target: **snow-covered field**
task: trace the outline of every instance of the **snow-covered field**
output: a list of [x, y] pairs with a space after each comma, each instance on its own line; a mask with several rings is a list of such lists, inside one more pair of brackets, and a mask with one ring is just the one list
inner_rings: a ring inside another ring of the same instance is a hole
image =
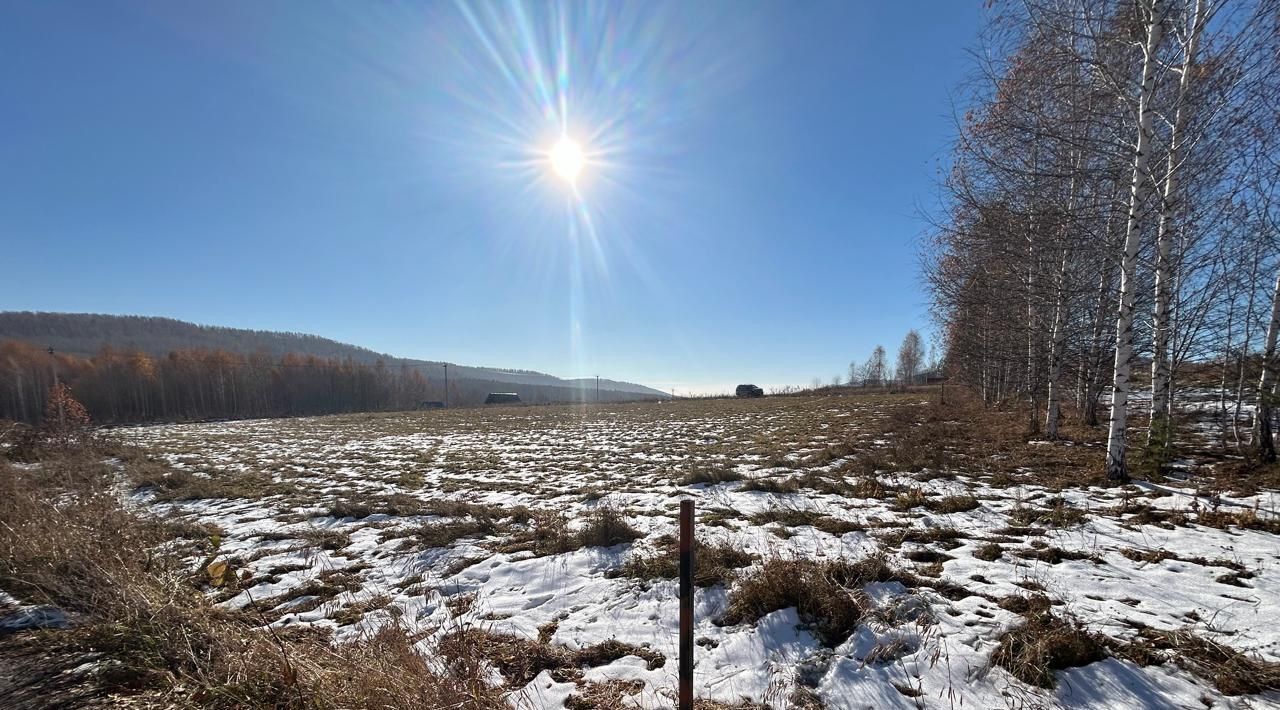
[[[1268, 662], [1280, 661], [1280, 538], [1266, 530], [1193, 524], [1201, 514], [1248, 511], [1264, 522], [1280, 507], [1274, 492], [1210, 500], [1174, 484], [1052, 489], [1035, 483], [1035, 470], [1014, 476], [992, 474], [990, 462], [970, 455], [912, 472], [898, 470], [894, 409], [919, 407], [918, 398], [799, 397], [587, 407], [532, 407], [158, 426], [118, 430], [115, 435], [161, 452], [175, 468], [225, 484], [224, 497], [165, 501], [153, 491], [134, 494], [140, 504], [220, 529], [212, 590], [226, 606], [257, 609], [271, 626], [328, 625], [341, 641], [395, 620], [417, 634], [421, 652], [435, 655], [440, 640], [461, 630], [481, 630], [578, 649], [614, 639], [642, 650], [567, 677], [545, 670], [526, 683], [512, 684], [510, 700], [515, 707], [556, 708], [594, 682], [625, 681], [614, 688], [640, 708], [671, 707], [677, 668], [677, 581], [632, 571], [668, 550], [680, 499], [696, 501], [700, 544], [746, 551], [754, 560], [696, 594], [696, 693], [721, 702], [836, 708], [999, 707], [1280, 707], [1280, 694], [1226, 696], [1211, 682], [1173, 663], [1140, 665], [1114, 657], [1058, 672], [1053, 690], [1026, 684], [990, 661], [1003, 633], [1025, 622], [1018, 600], [1049, 598], [1053, 613], [1123, 643], [1148, 629], [1183, 629]], [[879, 554], [903, 574], [844, 592], [867, 612], [847, 637], [823, 640], [794, 607], [775, 609], [756, 619], [724, 624], [735, 591], [772, 559], [855, 562]], [[565, 518], [569, 533], [600, 517], [600, 510], [619, 512], [642, 536], [632, 543], [574, 548], [541, 546], [535, 531]]]

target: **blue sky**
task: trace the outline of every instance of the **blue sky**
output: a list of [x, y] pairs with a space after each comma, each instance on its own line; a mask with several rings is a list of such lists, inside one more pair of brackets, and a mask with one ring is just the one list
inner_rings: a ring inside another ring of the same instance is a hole
[[[555, 3], [71, 2], [9, 0], [0, 7], [0, 232], [6, 266], [0, 309], [161, 315], [208, 324], [314, 333], [402, 356], [625, 379], [679, 391], [720, 389], [744, 380], [773, 385], [831, 378], [881, 342], [892, 352], [908, 328], [931, 329], [917, 266], [917, 243], [952, 132], [952, 100], [983, 17], [982, 2]], [[588, 162], [574, 187], [554, 177], [544, 154], [563, 133], [582, 145]]]

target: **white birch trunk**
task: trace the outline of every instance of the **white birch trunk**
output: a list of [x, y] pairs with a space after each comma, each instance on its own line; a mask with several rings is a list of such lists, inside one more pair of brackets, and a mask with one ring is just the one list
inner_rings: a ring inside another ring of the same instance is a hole
[[[1219, 392], [1219, 413], [1221, 428], [1221, 447], [1224, 453], [1227, 449], [1228, 427], [1227, 415], [1229, 411], [1228, 404], [1230, 361], [1230, 355], [1234, 341], [1234, 318], [1235, 312], [1234, 308], [1229, 308], [1227, 316], [1225, 342], [1223, 349], [1223, 358]], [[1230, 301], [1231, 305], [1235, 306], [1235, 297], [1233, 293]]]
[[1273, 292], [1271, 315], [1268, 327], [1263, 354], [1262, 371], [1259, 384], [1258, 403], [1254, 413], [1253, 438], [1252, 445], [1261, 460], [1272, 463], [1277, 459], [1271, 427], [1272, 403], [1276, 381], [1276, 350], [1278, 334], [1280, 330], [1280, 275], [1278, 275]]
[[1169, 338], [1171, 327], [1170, 306], [1173, 290], [1171, 286], [1173, 280], [1171, 271], [1172, 225], [1177, 198], [1180, 151], [1187, 113], [1185, 103], [1193, 78], [1197, 51], [1207, 9], [1204, 0], [1196, 0], [1193, 18], [1184, 55], [1171, 130], [1166, 173], [1157, 230], [1157, 247], [1153, 323], [1153, 351], [1151, 381], [1152, 390], [1151, 417], [1148, 432], [1148, 445], [1166, 448], [1171, 444], [1170, 418], [1171, 400]]
[[1046, 410], [1045, 435], [1048, 440], [1057, 440], [1060, 417], [1060, 383], [1066, 337], [1065, 312], [1067, 307], [1065, 282], [1068, 265], [1068, 251], [1064, 249], [1057, 277], [1054, 316], [1051, 333], [1050, 364]]
[[[1236, 363], [1237, 374], [1236, 393], [1232, 421], [1233, 436], [1236, 449], [1240, 452], [1244, 447], [1239, 424], [1245, 396], [1246, 386], [1246, 365], [1249, 359], [1250, 347], [1253, 338], [1252, 327], [1254, 320], [1254, 313], [1256, 294], [1256, 288], [1247, 288], [1248, 296], [1247, 305], [1243, 319], [1243, 329], [1241, 345], [1241, 352], [1237, 354]], [[1253, 254], [1248, 284], [1256, 284], [1260, 254], [1256, 250]]]
[[1108, 258], [1104, 258], [1100, 266], [1098, 289], [1089, 344], [1087, 365], [1089, 371], [1087, 379], [1084, 412], [1085, 423], [1089, 426], [1096, 426], [1098, 422], [1098, 405], [1104, 379], [1102, 371], [1105, 359], [1103, 351], [1103, 340], [1109, 296], [1113, 278], [1113, 261], [1108, 257], [1112, 246], [1114, 218], [1109, 215], [1106, 222], [1105, 239]]
[[1163, 32], [1165, 5], [1162, 0], [1150, 0], [1148, 7], [1150, 14], [1147, 39], [1144, 49], [1142, 83], [1138, 99], [1138, 133], [1120, 276], [1120, 295], [1116, 326], [1116, 348], [1106, 466], [1108, 479], [1127, 480], [1128, 476], [1125, 457], [1129, 379], [1134, 342], [1133, 326], [1136, 290], [1135, 275], [1141, 236], [1141, 212], [1151, 188], [1147, 173], [1151, 148], [1152, 116], [1151, 102], [1155, 92], [1157, 55]]

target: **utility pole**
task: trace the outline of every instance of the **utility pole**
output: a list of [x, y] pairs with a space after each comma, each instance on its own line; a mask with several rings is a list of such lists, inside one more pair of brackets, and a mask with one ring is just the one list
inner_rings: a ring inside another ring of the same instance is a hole
[[446, 409], [449, 405], [448, 376], [448, 363], [443, 363], [444, 371], [444, 403]]
[[599, 403], [600, 401], [600, 391], [599, 386], [600, 376], [596, 374], [596, 402]]

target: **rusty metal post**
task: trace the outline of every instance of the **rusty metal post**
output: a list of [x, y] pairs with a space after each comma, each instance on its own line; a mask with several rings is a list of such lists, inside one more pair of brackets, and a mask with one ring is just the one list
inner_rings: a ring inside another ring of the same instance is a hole
[[693, 577], [694, 555], [694, 508], [692, 500], [683, 500], [680, 505], [679, 538], [680, 565], [679, 674], [679, 710], [693, 710], [693, 655], [694, 647], [693, 632], [694, 594]]

